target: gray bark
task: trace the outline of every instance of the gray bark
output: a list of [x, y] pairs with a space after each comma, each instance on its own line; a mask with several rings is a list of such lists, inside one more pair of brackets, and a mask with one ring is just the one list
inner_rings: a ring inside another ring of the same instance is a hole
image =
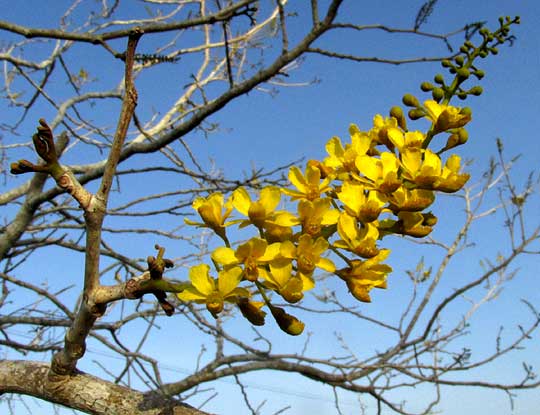
[[81, 372], [66, 376], [52, 375], [49, 364], [27, 361], [11, 361], [5, 360], [0, 362], [0, 394], [9, 393], [28, 395], [54, 403], [91, 414], [120, 415], [209, 415], [175, 399], [161, 395], [157, 392], [142, 393], [95, 377]]

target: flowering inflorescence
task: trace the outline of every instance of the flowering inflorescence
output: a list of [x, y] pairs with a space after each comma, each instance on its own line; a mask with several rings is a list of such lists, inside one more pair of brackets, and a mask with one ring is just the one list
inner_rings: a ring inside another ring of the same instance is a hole
[[[227, 199], [220, 192], [196, 199], [193, 205], [203, 222], [185, 221], [190, 224], [212, 229], [226, 244], [214, 250], [211, 257], [218, 278], [211, 276], [211, 268], [205, 264], [193, 266], [190, 271], [191, 285], [177, 296], [182, 300], [203, 303], [214, 317], [223, 311], [225, 302], [236, 304], [247, 319], [255, 325], [264, 325], [265, 312], [261, 308], [266, 305], [281, 328], [289, 334], [299, 335], [305, 326], [298, 319], [270, 303], [270, 293], [275, 293], [288, 303], [301, 301], [305, 292], [315, 286], [314, 274], [318, 269], [334, 275], [344, 281], [350, 292], [358, 301], [371, 302], [370, 292], [374, 288], [387, 288], [387, 275], [393, 270], [385, 262], [391, 250], [379, 246], [382, 238], [393, 234], [421, 238], [431, 234], [438, 218], [428, 210], [433, 203], [438, 192], [452, 193], [462, 189], [470, 175], [462, 171], [460, 157], [455, 154], [443, 157], [447, 151], [466, 142], [468, 135], [464, 127], [472, 119], [469, 108], [458, 108], [449, 104], [451, 98], [478, 94], [478, 86], [465, 91], [461, 86], [471, 73], [480, 79], [484, 74], [472, 64], [475, 59], [496, 51], [496, 46], [510, 39], [508, 27], [519, 19], [501, 19], [501, 27], [494, 34], [485, 29], [480, 30], [483, 40], [478, 48], [467, 40], [453, 63], [448, 61], [441, 63], [455, 78], [447, 85], [442, 75], [436, 75], [435, 80], [439, 87], [424, 82], [420, 89], [432, 92], [432, 99], [421, 102], [411, 94], [404, 95], [403, 103], [410, 108], [409, 120], [426, 119], [430, 126], [425, 132], [409, 129], [403, 110], [397, 106], [392, 108], [388, 117], [376, 115], [370, 130], [362, 131], [354, 124], [349, 127], [350, 139], [344, 143], [339, 137], [332, 137], [326, 144], [327, 157], [322, 160], [309, 160], [303, 170], [293, 166], [287, 175], [292, 186], [286, 188], [264, 187], [256, 198], [241, 186]], [[258, 234], [235, 248], [231, 247], [227, 234], [230, 225], [253, 228]], [[284, 195], [296, 206], [291, 210], [278, 210]], [[442, 143], [435, 151], [429, 146], [435, 136], [443, 136]], [[252, 301], [258, 295], [262, 301]]]

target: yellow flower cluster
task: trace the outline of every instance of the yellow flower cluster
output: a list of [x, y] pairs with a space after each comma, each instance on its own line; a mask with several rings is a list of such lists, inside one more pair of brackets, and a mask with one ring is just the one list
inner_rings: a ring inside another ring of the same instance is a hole
[[[265, 313], [260, 309], [266, 304], [281, 328], [290, 334], [302, 333], [303, 323], [270, 303], [269, 292], [274, 292], [290, 303], [298, 302], [315, 284], [314, 273], [318, 269], [337, 276], [345, 282], [351, 294], [360, 301], [371, 302], [370, 291], [374, 288], [386, 288], [391, 267], [383, 263], [391, 251], [377, 246], [380, 240], [391, 233], [425, 238], [438, 220], [433, 214], [425, 211], [434, 202], [436, 192], [454, 192], [462, 188], [470, 176], [461, 172], [460, 157], [453, 154], [443, 161], [440, 154], [453, 147], [451, 140], [465, 135], [462, 127], [471, 119], [468, 111], [427, 100], [420, 108], [431, 125], [427, 133], [408, 130], [401, 109], [394, 107], [390, 117], [375, 116], [370, 131], [361, 131], [355, 124], [350, 127], [350, 142], [344, 143], [337, 137], [331, 138], [326, 145], [327, 157], [322, 161], [310, 160], [303, 171], [293, 166], [289, 172], [290, 188], [265, 187], [255, 199], [244, 187], [237, 188], [227, 200], [219, 193], [194, 200], [193, 207], [203, 219], [201, 223], [186, 220], [188, 224], [210, 228], [226, 243], [211, 254], [218, 278], [210, 277], [210, 266], [202, 264], [191, 268], [190, 274], [191, 286], [177, 296], [182, 300], [203, 303], [215, 317], [224, 309], [224, 302], [236, 304], [246, 318], [254, 324], [264, 324]], [[259, 234], [233, 249], [227, 237], [226, 228], [235, 224], [242, 228], [251, 225]], [[449, 134], [446, 144], [437, 152], [427, 148], [433, 137], [441, 133]], [[294, 211], [278, 210], [284, 194], [296, 205]], [[260, 295], [264, 301], [252, 301], [253, 295]], [[243, 281], [251, 288], [238, 287]], [[238, 213], [242, 218], [228, 219]], [[343, 266], [337, 267], [335, 261], [343, 262]]]

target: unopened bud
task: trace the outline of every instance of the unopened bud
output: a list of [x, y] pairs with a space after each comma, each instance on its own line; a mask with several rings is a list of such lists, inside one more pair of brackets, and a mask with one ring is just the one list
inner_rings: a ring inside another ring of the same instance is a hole
[[431, 83], [427, 82], [422, 82], [422, 84], [420, 86], [421, 90], [425, 92], [427, 92], [431, 91], [434, 87]]
[[453, 60], [460, 66], [463, 65], [464, 61], [465, 60], [463, 56], [459, 55]]
[[409, 118], [412, 120], [416, 120], [421, 118], [425, 116], [425, 112], [421, 109], [415, 108], [417, 109], [411, 109], [408, 113]]
[[24, 160], [20, 160], [17, 162], [11, 163], [10, 168], [10, 170], [11, 174], [15, 174], [16, 175], [35, 171], [35, 167], [32, 163], [28, 161], [23, 159]]
[[444, 59], [441, 63], [442, 66], [447, 68], [448, 67], [452, 67], [453, 65], [450, 60]]
[[462, 128], [458, 130], [458, 134], [459, 142], [460, 145], [465, 144], [468, 140], [469, 135], [468, 134], [467, 130], [466, 130]]
[[483, 88], [480, 86], [475, 86], [469, 90], [469, 94], [471, 94], [477, 96], [481, 95], [483, 91]]
[[404, 105], [411, 107], [419, 107], [419, 102], [417, 98], [411, 94], [405, 94], [403, 97], [402, 101]]
[[251, 302], [246, 298], [240, 298], [237, 303], [243, 316], [252, 324], [257, 326], [261, 326], [265, 324], [265, 319], [266, 313], [259, 308], [256, 304]]
[[305, 324], [298, 319], [296, 317], [285, 312], [283, 308], [270, 305], [270, 309], [273, 316], [280, 328], [282, 330], [290, 335], [296, 336], [301, 334], [304, 330]]
[[444, 151], [448, 150], [457, 146], [460, 144], [459, 134], [455, 133], [453, 134], [451, 134], [448, 138], [445, 146], [443, 150]]
[[466, 68], [460, 68], [457, 72], [458, 77], [462, 79], [468, 79], [470, 75], [470, 71]]
[[399, 127], [405, 130], [407, 129], [406, 120], [402, 108], [398, 106], [393, 106], [390, 111], [390, 116], [394, 117], [397, 120]]
[[444, 83], [444, 76], [441, 74], [437, 74], [436, 76], [435, 74], [434, 81], [437, 83], [441, 85], [445, 84]]
[[479, 80], [480, 80], [485, 76], [485, 72], [481, 70], [477, 70], [473, 72], [473, 75]]
[[432, 96], [435, 101], [440, 102], [444, 97], [445, 93], [443, 89], [441, 88], [434, 88], [432, 92]]

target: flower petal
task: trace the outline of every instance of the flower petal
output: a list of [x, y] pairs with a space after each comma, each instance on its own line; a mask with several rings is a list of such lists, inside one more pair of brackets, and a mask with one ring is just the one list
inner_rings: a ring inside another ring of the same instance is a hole
[[189, 277], [191, 281], [193, 286], [201, 293], [205, 295], [209, 295], [211, 293], [215, 290], [215, 283], [213, 279], [209, 275], [210, 267], [206, 264], [200, 264], [190, 268], [189, 273]]
[[224, 298], [229, 294], [237, 287], [241, 280], [242, 269], [239, 267], [235, 267], [230, 269], [221, 271], [219, 272], [218, 281], [218, 289]]

